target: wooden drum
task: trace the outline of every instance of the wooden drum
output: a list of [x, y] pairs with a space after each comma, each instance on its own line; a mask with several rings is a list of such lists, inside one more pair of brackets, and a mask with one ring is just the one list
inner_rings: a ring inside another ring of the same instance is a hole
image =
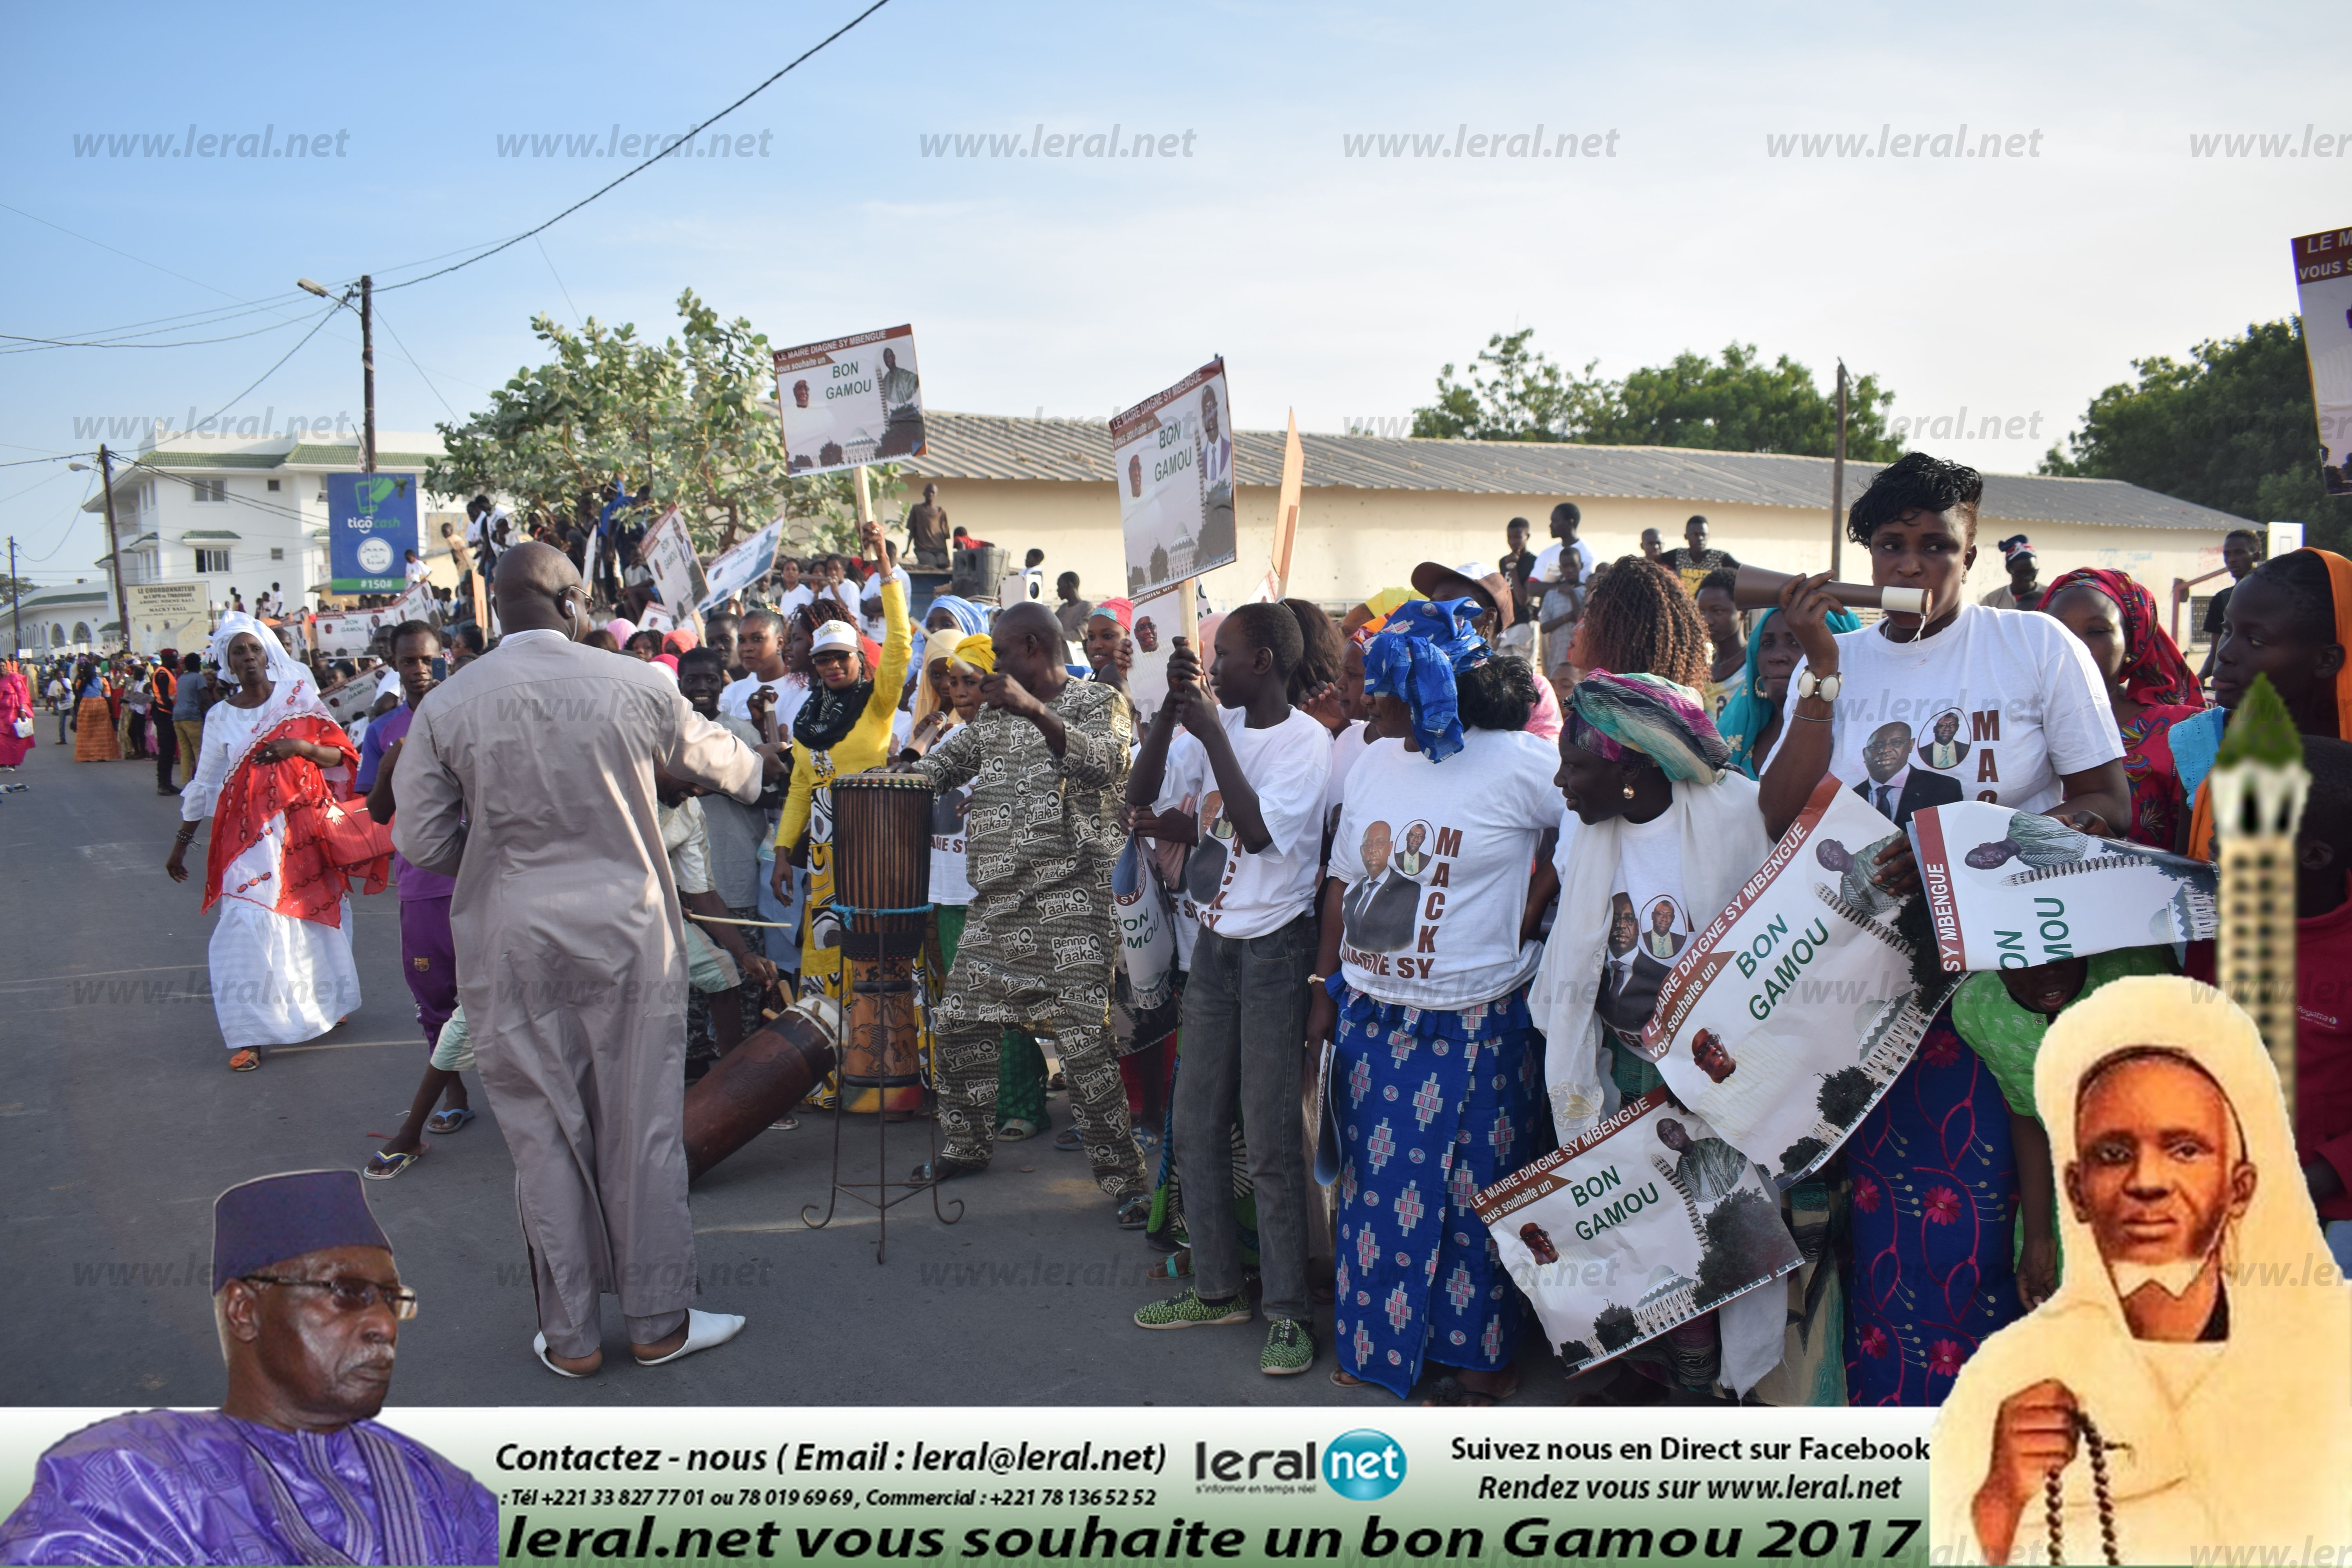
[[851, 960], [849, 994], [845, 1001], [846, 1018], [839, 1037], [839, 1079], [845, 1098], [852, 1089], [898, 1089], [922, 1085], [923, 1077], [911, 959], [892, 958], [877, 961]]
[[840, 946], [844, 957], [854, 960], [909, 959], [925, 946], [930, 919], [929, 885], [932, 792], [929, 781], [919, 775], [869, 772], [836, 778], [830, 786], [833, 803], [834, 902], [840, 914]]

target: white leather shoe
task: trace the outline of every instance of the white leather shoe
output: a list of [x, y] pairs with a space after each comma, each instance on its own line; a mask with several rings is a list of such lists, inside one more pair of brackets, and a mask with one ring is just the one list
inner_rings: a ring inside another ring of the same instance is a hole
[[637, 1361], [640, 1366], [657, 1366], [673, 1363], [695, 1352], [724, 1344], [737, 1335], [745, 1325], [746, 1319], [740, 1315], [709, 1312], [689, 1308], [687, 1340], [679, 1348], [661, 1357]]

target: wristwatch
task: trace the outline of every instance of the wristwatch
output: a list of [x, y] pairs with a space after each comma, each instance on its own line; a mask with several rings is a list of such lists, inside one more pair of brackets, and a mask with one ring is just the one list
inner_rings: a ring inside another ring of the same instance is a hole
[[1834, 703], [1842, 689], [1842, 673], [1832, 672], [1826, 676], [1820, 676], [1809, 669], [1797, 683], [1795, 694], [1799, 700], [1816, 698], [1826, 702]]

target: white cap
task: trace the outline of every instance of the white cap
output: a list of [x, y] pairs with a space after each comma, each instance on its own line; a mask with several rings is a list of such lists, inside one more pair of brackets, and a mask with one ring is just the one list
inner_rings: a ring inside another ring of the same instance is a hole
[[812, 641], [812, 656], [827, 651], [838, 650], [856, 654], [859, 650], [859, 636], [856, 629], [845, 621], [828, 620], [818, 626]]

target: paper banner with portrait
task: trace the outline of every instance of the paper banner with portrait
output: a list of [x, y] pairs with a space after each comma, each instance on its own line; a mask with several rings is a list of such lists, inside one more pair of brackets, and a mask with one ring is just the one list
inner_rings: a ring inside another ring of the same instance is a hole
[[1134, 605], [1131, 631], [1132, 662], [1128, 673], [1127, 689], [1139, 727], [1148, 724], [1169, 695], [1168, 663], [1176, 637], [1182, 635], [1180, 616], [1181, 602], [1171, 590]]
[[2352, 494], [2352, 226], [2297, 237], [2293, 241], [2294, 259], [2311, 383], [2316, 407], [2324, 488], [2329, 495]]
[[640, 545], [640, 559], [648, 570], [662, 604], [668, 607], [676, 622], [682, 623], [709, 597], [709, 584], [679, 510], [674, 507], [649, 529]]
[[1950, 973], [2023, 967], [2121, 949], [2211, 939], [2218, 931], [2218, 874], [2214, 865], [2124, 841], [2092, 837], [2050, 817], [1972, 801], [1917, 812], [1908, 823], [1943, 969]]
[[1481, 1191], [1473, 1201], [1511, 1279], [1529, 1301], [1571, 1374], [1612, 1358], [1800, 1268], [1802, 1255], [1781, 1219], [1778, 1198], [1749, 1159], [1660, 1088], [1633, 1100], [1570, 1144]]
[[916, 350], [909, 324], [777, 351], [773, 357], [788, 472], [797, 475], [820, 473], [926, 454], [927, 445]]
[[1873, 882], [1875, 858], [1901, 831], [1832, 774], [1823, 778], [1801, 814], [1730, 905], [1689, 939], [1660, 986], [1655, 1009], [1633, 1049], [1654, 1062], [1678, 1098], [1786, 1186], [1814, 1171], [1837, 1149], [1907, 1063], [1949, 987], [1923, 995], [1914, 983], [1911, 948], [1895, 928], [1902, 903]]
[[1128, 569], [1127, 596], [1138, 601], [1237, 559], [1234, 437], [1223, 363], [1220, 358], [1110, 420], [1110, 432]]
[[782, 521], [767, 525], [714, 558], [706, 568], [707, 591], [696, 607], [704, 613], [767, 576], [773, 567], [781, 539]]
[[360, 611], [321, 614], [313, 617], [318, 653], [322, 657], [332, 658], [353, 658], [368, 653], [379, 628], [398, 625], [404, 617], [390, 607]]

